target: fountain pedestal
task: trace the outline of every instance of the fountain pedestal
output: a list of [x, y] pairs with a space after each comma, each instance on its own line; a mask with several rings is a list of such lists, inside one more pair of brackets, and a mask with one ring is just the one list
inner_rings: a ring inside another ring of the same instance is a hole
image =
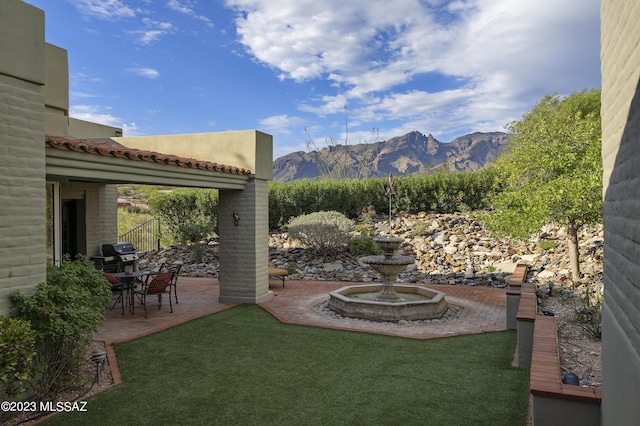
[[414, 262], [413, 258], [406, 256], [387, 256], [386, 254], [379, 256], [368, 256], [361, 259], [362, 262], [371, 266], [374, 270], [380, 274], [383, 282], [383, 288], [375, 299], [379, 301], [394, 302], [401, 300], [394, 288], [394, 283], [397, 275], [404, 270], [406, 266]]

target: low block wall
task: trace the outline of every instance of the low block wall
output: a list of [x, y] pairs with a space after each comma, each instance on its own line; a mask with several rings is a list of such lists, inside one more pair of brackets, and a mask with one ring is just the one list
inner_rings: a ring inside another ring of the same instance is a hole
[[530, 418], [533, 425], [556, 426], [595, 426], [601, 424], [601, 389], [597, 388], [562, 384], [555, 318], [537, 314], [537, 298], [533, 284], [523, 283], [518, 290], [509, 288], [507, 296], [517, 297], [518, 304], [515, 319], [517, 331], [516, 359], [518, 368], [530, 368]]
[[515, 269], [510, 279], [506, 293], [507, 299], [507, 329], [517, 329], [517, 315], [521, 292], [521, 285], [525, 282], [528, 270], [528, 266], [525, 264], [518, 264]]
[[599, 388], [563, 384], [561, 378], [561, 370], [558, 351], [556, 326], [554, 317], [548, 316], [537, 316], [535, 320], [533, 342], [530, 377], [530, 392], [532, 396], [532, 425], [595, 426], [601, 424], [601, 389]]

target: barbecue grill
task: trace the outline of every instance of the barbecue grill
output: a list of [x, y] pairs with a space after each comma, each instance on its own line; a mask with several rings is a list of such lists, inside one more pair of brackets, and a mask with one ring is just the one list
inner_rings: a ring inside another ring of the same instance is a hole
[[134, 270], [138, 269], [136, 263], [139, 258], [135, 247], [129, 242], [116, 242], [118, 243], [104, 244], [102, 246], [103, 262], [103, 266], [105, 270], [119, 271], [124, 271], [126, 266], [131, 266]]

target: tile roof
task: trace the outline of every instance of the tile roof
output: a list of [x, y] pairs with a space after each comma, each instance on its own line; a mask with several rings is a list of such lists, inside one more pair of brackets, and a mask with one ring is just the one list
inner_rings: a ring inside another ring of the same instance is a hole
[[45, 143], [52, 148], [91, 153], [119, 158], [145, 161], [198, 169], [241, 175], [247, 175], [252, 174], [250, 170], [243, 168], [206, 161], [138, 149], [129, 148], [108, 138], [96, 139], [78, 139], [71, 137], [64, 137], [45, 135]]

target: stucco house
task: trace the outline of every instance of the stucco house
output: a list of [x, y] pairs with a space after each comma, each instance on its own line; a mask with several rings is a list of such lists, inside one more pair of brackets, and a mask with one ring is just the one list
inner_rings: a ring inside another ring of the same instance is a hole
[[[73, 120], [68, 117], [68, 84], [66, 51], [44, 42], [44, 12], [20, 0], [1, 0], [0, 5], [0, 314], [8, 314], [8, 295], [15, 289], [29, 290], [45, 279], [46, 263], [59, 259], [64, 250], [99, 254], [101, 243], [116, 241], [116, 192], [114, 184], [124, 182], [162, 184], [220, 189], [221, 297], [222, 301], [260, 303], [273, 297], [268, 290], [268, 226], [267, 181], [271, 179], [272, 138], [258, 131], [132, 138], [122, 137], [120, 129]], [[603, 128], [605, 260], [604, 268], [602, 425], [636, 425], [640, 416], [640, 217], [640, 4], [637, 0], [601, 0], [602, 123]], [[61, 213], [72, 214], [74, 220], [63, 227]], [[234, 225], [233, 212], [241, 216], [239, 226]]]
[[[117, 183], [136, 183], [219, 189], [220, 283], [220, 301], [224, 303], [258, 303], [269, 300], [273, 296], [268, 287], [268, 200], [267, 183], [272, 177], [272, 136], [255, 130], [232, 132], [144, 137], [123, 137], [121, 129], [69, 118], [69, 92], [67, 51], [47, 43], [44, 38], [45, 15], [43, 11], [20, 0], [1, 0], [0, 5], [0, 314], [7, 315], [9, 311], [8, 295], [17, 289], [29, 292], [46, 277], [46, 264], [58, 261], [64, 253], [75, 254], [100, 255], [102, 244], [117, 241]], [[234, 213], [242, 219], [235, 225]]]

